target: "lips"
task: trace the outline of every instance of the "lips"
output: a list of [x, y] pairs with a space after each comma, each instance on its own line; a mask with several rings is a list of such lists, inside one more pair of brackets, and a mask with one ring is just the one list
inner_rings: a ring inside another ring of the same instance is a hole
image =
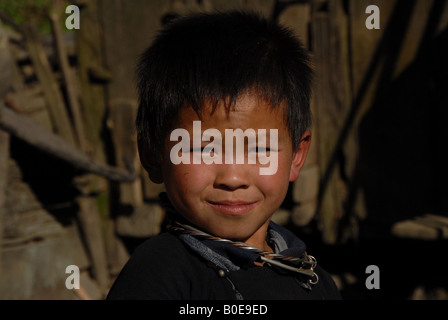
[[214, 209], [221, 213], [228, 215], [242, 215], [250, 211], [258, 205], [258, 201], [249, 202], [245, 201], [236, 201], [224, 200], [222, 201], [208, 201], [207, 203]]

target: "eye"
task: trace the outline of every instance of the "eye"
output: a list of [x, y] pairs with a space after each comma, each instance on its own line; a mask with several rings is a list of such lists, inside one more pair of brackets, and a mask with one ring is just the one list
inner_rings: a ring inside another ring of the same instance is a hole
[[202, 146], [201, 148], [190, 148], [189, 152], [191, 153], [196, 152], [202, 152], [203, 150]]
[[257, 146], [252, 148], [248, 151], [253, 152], [269, 152], [272, 150], [268, 147], [263, 147]]
[[214, 153], [215, 151], [216, 150], [212, 147], [208, 146], [204, 147], [196, 148], [190, 148], [190, 153], [197, 152], [210, 154], [208, 153]]
[[215, 148], [208, 146], [207, 147], [203, 147], [202, 150], [203, 153], [210, 154], [214, 154], [215, 152]]

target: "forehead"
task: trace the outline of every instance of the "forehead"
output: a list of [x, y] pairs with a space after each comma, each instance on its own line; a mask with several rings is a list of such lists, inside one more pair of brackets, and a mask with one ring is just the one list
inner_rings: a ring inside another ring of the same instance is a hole
[[286, 121], [284, 109], [284, 105], [273, 106], [266, 100], [256, 95], [246, 93], [239, 96], [234, 106], [230, 106], [224, 101], [219, 101], [215, 109], [212, 101], [205, 101], [201, 109], [200, 115], [191, 107], [182, 108], [177, 122], [178, 126], [187, 128], [193, 123], [191, 122], [200, 120], [205, 127], [225, 128], [239, 128], [243, 129], [248, 128], [273, 128], [281, 130], [286, 129]]

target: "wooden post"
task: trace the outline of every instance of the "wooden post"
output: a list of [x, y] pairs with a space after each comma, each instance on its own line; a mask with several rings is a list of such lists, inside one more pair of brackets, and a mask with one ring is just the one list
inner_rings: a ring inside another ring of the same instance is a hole
[[27, 46], [30, 56], [36, 71], [36, 73], [43, 90], [54, 130], [64, 139], [75, 146], [76, 144], [71, 122], [69, 118], [59, 86], [54, 76], [43, 46], [40, 41], [37, 33], [33, 25], [27, 25], [24, 29], [24, 33]]
[[3, 221], [5, 214], [6, 194], [6, 190], [8, 179], [8, 172], [9, 150], [9, 134], [6, 132], [0, 129], [0, 277], [1, 279], [2, 265], [2, 250], [3, 228], [4, 223]]
[[53, 36], [54, 36], [55, 47], [63, 77], [72, 116], [78, 144], [79, 148], [86, 153], [87, 150], [85, 138], [84, 126], [77, 92], [76, 91], [74, 83], [74, 79], [69, 65], [68, 56], [64, 44], [63, 34], [60, 25], [60, 18], [59, 16], [63, 9], [62, 2], [59, 0], [53, 0], [53, 8], [50, 14], [50, 19], [52, 23]]
[[[112, 135], [115, 150], [115, 154], [118, 167], [125, 167], [124, 159], [128, 158], [132, 163], [135, 168], [141, 168], [137, 151], [136, 134], [134, 124], [137, 108], [137, 102], [133, 100], [116, 99], [110, 102], [110, 114], [108, 122]], [[141, 206], [143, 203], [143, 194], [141, 178], [139, 176], [137, 179], [131, 182], [125, 182], [120, 184], [120, 204], [135, 207]]]
[[[118, 167], [124, 166], [123, 157], [127, 156], [139, 173], [141, 168], [137, 150], [135, 126], [135, 118], [137, 106], [137, 100], [135, 86], [135, 66], [139, 55], [149, 44], [156, 31], [160, 26], [162, 15], [169, 3], [160, 0], [151, 2], [135, 1], [131, 3], [121, 0], [114, 0], [107, 2], [100, 2], [98, 6], [102, 16], [104, 32], [103, 36], [105, 64], [114, 77], [107, 85], [107, 104], [109, 111], [107, 123], [110, 130], [114, 148], [115, 159]], [[140, 177], [133, 182], [129, 183], [120, 183], [119, 188], [120, 204], [127, 207], [135, 208], [143, 205], [143, 196], [142, 181]], [[140, 29], [144, 32], [134, 32]]]
[[[318, 133], [318, 126], [313, 125], [312, 130], [312, 141], [306, 162], [300, 174], [300, 178], [292, 184], [292, 198], [294, 204], [291, 215], [291, 220], [295, 226], [306, 226], [315, 216], [317, 208], [317, 202], [320, 173], [318, 163], [318, 148], [319, 144]], [[300, 4], [299, 3], [290, 5], [279, 15], [278, 19], [280, 23], [289, 27], [295, 32], [304, 45], [309, 51], [309, 26], [311, 18], [311, 11], [310, 4], [306, 3]], [[312, 114], [315, 116], [316, 112], [313, 98], [310, 104]]]
[[[107, 263], [106, 250], [104, 242], [104, 237], [98, 210], [95, 198], [87, 195], [81, 195], [77, 200], [79, 207], [78, 216], [84, 237], [87, 241], [87, 247], [92, 265], [93, 274], [99, 285], [102, 290], [108, 289], [109, 283], [109, 273]], [[83, 183], [80, 180], [79, 184]]]
[[[103, 37], [101, 30], [101, 12], [99, 6], [98, 0], [87, 1], [81, 8], [82, 22], [82, 28], [76, 31], [77, 39], [77, 72], [79, 76], [79, 86], [81, 94], [79, 98], [83, 112], [89, 116], [84, 117], [85, 133], [87, 148], [86, 152], [92, 155], [96, 160], [107, 162], [105, 151], [107, 147], [104, 137], [105, 125], [105, 120], [107, 116], [106, 95], [105, 87], [112, 78], [111, 74], [104, 66]], [[107, 188], [103, 182], [97, 181], [92, 188], [98, 192], [104, 191]]]
[[[334, 244], [338, 239], [338, 223], [344, 214], [343, 207], [343, 202], [346, 195], [346, 185], [340, 173], [346, 171], [341, 160], [344, 156], [344, 150], [339, 150], [337, 159], [333, 157], [338, 135], [342, 129], [343, 120], [350, 105], [350, 85], [348, 65], [348, 42], [346, 18], [342, 8], [342, 1], [337, 0], [333, 1], [316, 1], [312, 16], [312, 35], [314, 58], [316, 69], [316, 80], [315, 101], [316, 105], [315, 124], [317, 128], [319, 141], [319, 163], [321, 174], [321, 182], [319, 188], [319, 198], [318, 217], [324, 243]], [[350, 154], [354, 154], [354, 144], [351, 144]], [[320, 9], [324, 4], [328, 11]], [[337, 161], [337, 166], [330, 162], [333, 161]]]
[[[106, 250], [103, 228], [103, 224], [101, 220], [96, 197], [92, 196], [92, 191], [97, 194], [100, 190], [91, 190], [92, 183], [91, 182], [94, 177], [87, 175], [75, 178], [75, 185], [81, 194], [77, 199], [79, 207], [78, 218], [81, 224], [90, 255], [94, 276], [101, 288], [106, 289], [109, 284], [109, 273], [107, 261]], [[72, 112], [73, 120], [79, 146], [82, 151], [88, 152], [87, 143], [84, 127], [84, 121], [82, 117], [80, 104], [78, 95], [75, 88], [74, 81], [68, 62], [68, 57], [64, 46], [62, 30], [61, 31], [59, 14], [62, 10], [62, 2], [59, 0], [53, 0], [54, 9], [50, 12], [50, 16], [57, 51], [67, 93], [69, 105]], [[102, 147], [96, 144], [96, 147], [100, 148]]]
[[[9, 144], [9, 134], [6, 132], [0, 129], [0, 277], [1, 279], [2, 259], [3, 222], [5, 212], [6, 198], [6, 189], [8, 181]], [[6, 93], [10, 89], [9, 86], [11, 82], [12, 72], [11, 65], [13, 62], [9, 49], [8, 38], [3, 28], [0, 22], [0, 58], [0, 82], [0, 122], [3, 117], [3, 112], [5, 107], [1, 100], [3, 100]]]
[[[106, 103], [106, 86], [113, 79], [112, 74], [105, 66], [104, 39], [100, 1], [96, 0], [90, 0], [84, 2], [81, 8], [82, 26], [77, 32], [77, 69], [79, 77], [81, 94], [80, 99], [82, 108], [88, 116], [84, 118], [85, 124], [85, 129], [88, 151], [95, 159], [107, 162], [106, 150], [111, 148], [104, 134], [107, 130], [106, 121], [108, 111]], [[90, 191], [97, 194], [96, 201], [101, 224], [104, 236], [104, 243], [110, 276], [115, 276], [121, 269], [129, 257], [120, 238], [116, 237], [114, 222], [111, 212], [111, 205], [110, 190], [111, 182], [96, 176], [89, 180]]]

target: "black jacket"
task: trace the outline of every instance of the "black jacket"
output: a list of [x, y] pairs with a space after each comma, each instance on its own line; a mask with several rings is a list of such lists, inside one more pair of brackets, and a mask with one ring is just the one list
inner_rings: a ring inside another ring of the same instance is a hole
[[106, 299], [152, 299], [201, 300], [218, 299], [229, 300], [240, 299], [253, 300], [328, 299], [341, 299], [339, 292], [329, 274], [318, 266], [314, 270], [320, 279], [310, 290], [300, 285], [296, 275], [266, 264], [262, 267], [256, 266], [252, 263], [230, 271], [216, 263], [207, 260], [190, 247], [178, 235], [167, 232], [146, 241], [137, 248], [117, 278]]

